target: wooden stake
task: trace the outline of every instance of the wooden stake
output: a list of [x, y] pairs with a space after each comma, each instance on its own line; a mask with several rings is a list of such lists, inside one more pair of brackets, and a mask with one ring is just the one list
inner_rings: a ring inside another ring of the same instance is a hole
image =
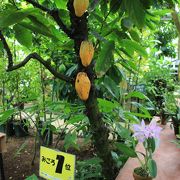
[[3, 164], [3, 160], [2, 153], [6, 152], [7, 151], [6, 142], [6, 134], [2, 133], [0, 133], [0, 168], [1, 176], [1, 180], [5, 180], [4, 168]]
[[2, 133], [0, 133], [0, 153], [2, 153], [7, 152], [6, 141], [6, 134]]

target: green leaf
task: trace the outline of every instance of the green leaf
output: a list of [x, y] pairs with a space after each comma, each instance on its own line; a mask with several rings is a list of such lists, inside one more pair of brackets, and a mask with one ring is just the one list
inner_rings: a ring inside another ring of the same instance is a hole
[[98, 104], [101, 110], [105, 112], [111, 112], [113, 109], [118, 107], [119, 106], [118, 102], [113, 102], [103, 99], [98, 98]]
[[34, 174], [30, 176], [25, 179], [26, 180], [38, 180], [37, 176]]
[[155, 17], [156, 15], [163, 16], [164, 16], [170, 13], [172, 13], [173, 10], [171, 9], [166, 9], [162, 8], [164, 9], [152, 10], [152, 13]]
[[141, 2], [139, 1], [141, 0], [123, 0], [124, 6], [129, 16], [138, 27], [141, 28], [144, 26], [145, 22], [145, 11], [143, 6]]
[[77, 137], [76, 133], [71, 133], [73, 134], [69, 133], [65, 136], [64, 143], [64, 147], [66, 151], [71, 147], [75, 148], [75, 149], [79, 150], [79, 147], [77, 143]]
[[22, 151], [27, 147], [28, 143], [27, 139], [25, 142], [21, 144], [21, 145], [17, 150], [14, 155], [14, 158], [21, 154]]
[[61, 9], [65, 9], [66, 10], [67, 9], [66, 4], [67, 6], [67, 0], [54, 0], [55, 4], [56, 4], [57, 8]]
[[14, 109], [10, 109], [6, 111], [0, 113], [0, 125], [1, 125], [7, 122], [12, 115], [13, 115], [14, 111]]
[[105, 43], [102, 48], [96, 63], [95, 70], [98, 77], [102, 77], [109, 69], [113, 63], [113, 51], [115, 47], [115, 45], [114, 41], [109, 41]]
[[15, 24], [20, 22], [29, 15], [30, 15], [38, 11], [36, 10], [38, 9], [32, 8], [27, 8], [29, 9], [24, 9], [15, 11], [11, 11], [5, 12], [0, 13], [0, 28], [4, 28]]
[[107, 73], [110, 78], [114, 80], [113, 81], [117, 84], [119, 84], [122, 80], [122, 79], [124, 76], [123, 72], [120, 70], [120, 68], [114, 65], [109, 69], [109, 71]]
[[130, 157], [137, 157], [137, 155], [135, 151], [126, 145], [121, 143], [115, 143], [115, 144], [119, 151], [120, 151], [126, 155]]
[[68, 124], [72, 124], [77, 123], [82, 121], [86, 118], [88, 118], [86, 116], [82, 114], [77, 114], [79, 115], [75, 115], [68, 120], [67, 123]]
[[128, 129], [124, 127], [118, 122], [117, 121], [115, 125], [116, 129], [116, 130], [118, 134], [122, 139], [126, 139], [127, 140], [131, 138], [131, 133]]
[[135, 113], [131, 112], [132, 115], [143, 118], [151, 118], [151, 116], [146, 114], [139, 113]]
[[106, 76], [105, 75], [104, 80], [103, 82], [104, 86], [114, 98], [119, 99], [119, 94], [120, 96], [119, 91], [120, 93], [119, 88], [117, 85], [110, 77]]
[[140, 38], [139, 35], [135, 30], [131, 29], [129, 32], [131, 36], [132, 39], [137, 42], [140, 42]]
[[131, 19], [127, 17], [126, 16], [123, 20], [122, 18], [122, 26], [128, 29], [131, 29], [133, 27], [133, 23]]
[[36, 32], [45, 36], [53, 38], [51, 37], [55, 37], [50, 33], [52, 32], [50, 32], [46, 29], [43, 28], [43, 29], [40, 27], [36, 25], [28, 23], [23, 21], [24, 22], [22, 22], [18, 24], [34, 32]]
[[102, 24], [105, 23], [102, 17], [95, 13], [92, 14], [98, 22]]
[[4, 49], [3, 48], [3, 44], [1, 40], [0, 42], [0, 50]]
[[122, 0], [111, 0], [110, 3], [110, 12], [115, 13], [119, 10], [120, 6], [121, 6]]
[[13, 28], [15, 32], [15, 37], [20, 44], [27, 47], [27, 48], [31, 47], [32, 43], [32, 35], [31, 31], [28, 30], [22, 26], [18, 24], [16, 24]]
[[104, 16], [106, 16], [108, 11], [107, 12], [108, 6], [107, 8], [108, 3], [105, 1], [100, 1], [100, 6], [101, 12], [102, 12]]
[[156, 163], [153, 159], [149, 159], [147, 164], [149, 171], [151, 177], [155, 178], [157, 175], [157, 167]]
[[151, 149], [152, 153], [155, 151], [156, 147], [155, 139], [153, 138], [148, 138], [148, 141], [147, 139], [149, 149]]
[[134, 73], [138, 70], [137, 67], [133, 61], [129, 60], [123, 60], [125, 61], [120, 61], [120, 64], [126, 69], [130, 72], [136, 74]]
[[131, 123], [135, 123], [135, 124], [139, 123], [139, 119], [134, 115], [130, 112], [126, 111], [128, 112], [124, 112], [125, 119], [131, 122]]
[[139, 108], [140, 112], [141, 113], [135, 113], [131, 112], [131, 114], [132, 114], [139, 117], [150, 118], [152, 117], [149, 112], [148, 109], [141, 104], [136, 102], [131, 102], [131, 104], [138, 108]]
[[149, 98], [145, 95], [143, 93], [136, 91], [132, 91], [134, 92], [131, 92], [127, 95], [126, 95], [125, 99], [128, 99], [134, 97], [136, 98], [149, 100]]
[[132, 52], [136, 51], [137, 53], [145, 58], [148, 58], [148, 55], [145, 49], [140, 44], [135, 41], [133, 41], [128, 39], [124, 39], [120, 42], [120, 46], [121, 44], [123, 48], [124, 47], [127, 51], [128, 50]]
[[42, 30], [50, 33], [49, 27], [50, 25], [47, 18], [46, 18], [42, 15], [38, 13], [37, 13], [32, 16], [28, 16], [28, 17], [34, 25]]

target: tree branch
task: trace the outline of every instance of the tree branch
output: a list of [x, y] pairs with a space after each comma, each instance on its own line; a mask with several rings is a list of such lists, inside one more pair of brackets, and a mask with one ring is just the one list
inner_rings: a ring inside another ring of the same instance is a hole
[[172, 14], [172, 18], [177, 29], [179, 36], [180, 34], [180, 21], [177, 13], [174, 9], [173, 12], [170, 14]]
[[8, 68], [11, 66], [13, 66], [13, 56], [10, 49], [4, 36], [3, 35], [1, 29], [0, 31], [0, 38], [4, 47], [4, 48], [6, 51], [8, 58]]
[[71, 32], [63, 22], [59, 16], [59, 12], [58, 9], [52, 9], [52, 10], [46, 7], [41, 5], [41, 4], [38, 3], [33, 0], [27, 0], [25, 1], [31, 4], [35, 7], [42, 10], [43, 11], [47, 13], [53, 18], [60, 28], [61, 29], [62, 29], [64, 33], [66, 33], [68, 37], [72, 39], [73, 37]]
[[12, 71], [22, 67], [26, 65], [30, 59], [35, 59], [37, 60], [42, 64], [56, 77], [67, 82], [71, 82], [72, 84], [73, 80], [73, 79], [58, 72], [54, 69], [48, 61], [46, 61], [40, 56], [36, 53], [32, 53], [27, 56], [23, 61], [16, 65], [13, 65], [13, 56], [10, 49], [4, 36], [2, 33], [1, 29], [0, 32], [0, 38], [3, 44], [5, 50], [7, 54], [8, 60], [8, 66], [7, 71]]
[[58, 72], [52, 67], [48, 61], [46, 61], [40, 56], [36, 53], [32, 53], [28, 55], [23, 61], [18, 64], [13, 66], [9, 66], [7, 70], [8, 71], [12, 71], [20, 68], [24, 66], [28, 63], [30, 59], [35, 59], [37, 60], [42, 64], [56, 77], [67, 82], [72, 82], [73, 80], [73, 79]]

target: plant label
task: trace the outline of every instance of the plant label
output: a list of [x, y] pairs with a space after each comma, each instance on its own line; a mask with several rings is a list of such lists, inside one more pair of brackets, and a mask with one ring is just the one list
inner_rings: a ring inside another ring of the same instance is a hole
[[75, 155], [70, 154], [55, 150], [41, 146], [40, 151], [40, 166], [39, 175], [44, 178], [50, 180], [74, 180], [75, 170]]

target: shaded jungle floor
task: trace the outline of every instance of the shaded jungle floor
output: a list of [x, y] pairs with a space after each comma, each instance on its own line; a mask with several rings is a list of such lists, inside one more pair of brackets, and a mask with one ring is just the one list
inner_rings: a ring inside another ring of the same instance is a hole
[[[22, 180], [26, 179], [26, 177], [30, 176], [35, 173], [38, 177], [39, 171], [39, 151], [37, 151], [35, 162], [33, 166], [31, 165], [34, 154], [34, 137], [28, 136], [26, 137], [21, 138], [13, 137], [9, 137], [7, 141], [7, 152], [3, 154], [4, 168], [6, 180]], [[69, 152], [76, 155], [76, 160], [80, 160], [90, 158], [93, 156], [93, 149], [89, 147], [85, 147], [79, 152], [75, 151]]]

